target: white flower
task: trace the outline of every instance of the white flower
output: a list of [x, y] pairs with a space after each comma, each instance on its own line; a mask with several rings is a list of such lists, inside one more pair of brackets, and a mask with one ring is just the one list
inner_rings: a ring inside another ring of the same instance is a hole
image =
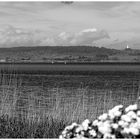
[[89, 133], [91, 136], [95, 137], [96, 136], [96, 132], [94, 130], [90, 130]]
[[64, 139], [62, 135], [61, 136], [60, 134], [59, 139]]
[[72, 125], [70, 126], [74, 127], [78, 125], [77, 123], [72, 123]]
[[127, 115], [122, 115], [121, 118], [122, 120], [127, 122], [131, 122], [131, 118]]
[[130, 111], [137, 110], [138, 106], [137, 108], [137, 104], [132, 105], [128, 106], [125, 110], [126, 112]]
[[111, 135], [110, 133], [106, 133], [103, 138], [108, 139], [106, 138], [110, 138], [115, 139], [116, 138], [115, 135]]
[[103, 125], [110, 126], [110, 121], [109, 120], [105, 120], [107, 121], [103, 122]]
[[116, 139], [116, 136], [115, 135], [111, 135], [111, 137], [109, 138]]
[[83, 136], [78, 134], [77, 134], [75, 138], [76, 139], [83, 139]]
[[103, 122], [99, 121], [97, 125], [98, 127], [103, 125]]
[[127, 113], [127, 117], [128, 116], [132, 118], [136, 119], [137, 117], [136, 113], [132, 111], [130, 111]]
[[125, 128], [122, 130], [122, 134], [123, 133], [129, 134], [130, 133], [130, 129], [129, 128]]
[[[109, 110], [108, 114], [106, 113], [103, 114], [98, 117], [98, 120], [93, 121], [92, 124], [94, 126], [97, 126], [98, 128], [99, 133], [101, 133], [103, 134], [103, 138], [111, 138], [115, 139], [116, 138], [116, 134], [111, 134], [112, 131], [113, 133], [112, 129], [119, 130], [120, 130], [120, 134], [121, 133], [127, 134], [131, 136], [135, 136], [140, 135], [140, 110], [138, 110], [138, 108], [136, 104], [128, 106], [125, 110], [125, 112], [122, 112], [124, 111], [120, 109], [124, 107], [121, 105], [117, 106], [110, 110]], [[83, 122], [81, 125], [76, 124], [78, 123], [74, 123], [71, 125], [66, 127], [62, 133], [59, 137], [61, 139], [65, 138], [69, 138], [71, 135], [71, 130], [75, 130], [75, 132], [73, 132], [74, 138], [86, 139], [86, 137], [84, 137], [85, 133], [88, 133], [89, 139], [90, 137], [97, 138], [98, 136], [98, 132], [97, 134], [93, 127], [92, 129], [92, 126], [89, 126], [90, 122], [88, 119], [84, 121]], [[123, 135], [124, 137], [126, 136], [124, 135]], [[114, 119], [115, 117], [115, 121]], [[118, 129], [119, 128], [121, 129]]]
[[123, 126], [124, 125], [124, 121], [121, 120], [117, 123], [121, 126]]
[[136, 119], [139, 124], [140, 122], [140, 117], [137, 117]]
[[104, 115], [99, 116], [99, 120], [103, 121], [107, 119], [108, 115], [107, 113], [102, 114]]
[[124, 106], [120, 105], [119, 106], [115, 106], [113, 109], [109, 110], [109, 114], [108, 112], [110, 119], [114, 119], [114, 118], [119, 116], [123, 113], [119, 110]]
[[84, 130], [87, 130], [89, 126], [90, 121], [87, 119], [83, 121], [82, 125]]
[[65, 129], [62, 133], [62, 135], [66, 135], [67, 131]]
[[108, 112], [110, 119], [114, 119], [115, 117], [114, 112], [111, 110], [109, 110], [109, 114]]
[[121, 126], [124, 128], [129, 126], [129, 123], [127, 122], [123, 122], [125, 123]]
[[119, 106], [115, 106], [113, 109], [116, 111], [124, 107], [122, 106], [124, 105], [117, 105]]
[[118, 124], [117, 123], [113, 123], [112, 126], [112, 128], [117, 129], [118, 128]]
[[88, 139], [90, 138], [82, 137], [79, 139]]
[[120, 111], [116, 111], [115, 113], [114, 111], [114, 116], [119, 117], [122, 113]]
[[132, 128], [139, 128], [139, 124], [137, 122], [135, 123], [131, 123], [129, 127]]
[[119, 126], [124, 127], [122, 128], [128, 127], [129, 123], [127, 122], [125, 122], [121, 120], [121, 121], [118, 122]]
[[99, 121], [98, 120], [94, 120], [96, 121], [93, 121], [92, 125], [97, 126]]
[[80, 125], [81, 126], [77, 127], [75, 131], [77, 132], [75, 133], [78, 133], [82, 131], [83, 129], [84, 128]]
[[101, 124], [103, 125], [98, 126], [99, 131], [103, 134], [108, 133], [112, 132], [111, 131], [110, 125], [108, 121], [105, 122]]
[[101, 126], [98, 128], [101, 133], [104, 134], [108, 132], [108, 128], [103, 127], [105, 126]]
[[77, 126], [79, 125], [76, 123], [72, 123], [71, 125], [66, 127], [65, 129], [66, 131], [69, 130], [73, 129], [76, 125]]
[[120, 109], [124, 107], [121, 105], [117, 105], [119, 106], [115, 106], [113, 109], [109, 110], [110, 112], [115, 113], [115, 112], [120, 110]]
[[81, 135], [84, 135], [84, 131], [81, 131]]
[[137, 120], [135, 124], [137, 125], [136, 128], [140, 129], [140, 118], [138, 117], [137, 116]]
[[140, 111], [137, 111], [137, 115], [140, 116]]
[[133, 127], [128, 130], [132, 133], [132, 134], [137, 135], [139, 134], [139, 130], [136, 128]]
[[88, 139], [82, 135], [78, 134], [77, 134], [75, 138], [72, 139]]

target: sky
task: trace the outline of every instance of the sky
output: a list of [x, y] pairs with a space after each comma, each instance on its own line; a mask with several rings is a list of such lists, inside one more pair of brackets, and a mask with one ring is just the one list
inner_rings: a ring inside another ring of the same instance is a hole
[[8, 47], [31, 46], [61, 46], [59, 45], [67, 46], [72, 45], [70, 46], [84, 45], [104, 47], [119, 49], [122, 49], [129, 45], [129, 47], [139, 49], [140, 47], [140, 2], [100, 2], [91, 1], [89, 2], [70, 2], [72, 3], [56, 1], [58, 2], [27, 2], [0, 2], [0, 47]]

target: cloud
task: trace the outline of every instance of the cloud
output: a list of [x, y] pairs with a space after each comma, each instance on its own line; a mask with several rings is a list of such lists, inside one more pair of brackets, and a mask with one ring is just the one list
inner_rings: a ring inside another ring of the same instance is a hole
[[55, 44], [56, 45], [68, 46], [69, 45], [93, 45], [95, 41], [101, 41], [99, 40], [109, 38], [109, 36], [107, 32], [103, 30], [97, 30], [96, 28], [92, 28], [90, 29], [84, 29], [77, 33], [66, 32], [62, 32], [56, 36], [52, 36], [51, 38], [47, 38], [42, 41], [41, 45], [46, 45], [44, 44], [50, 45], [51, 45], [51, 46]]
[[37, 31], [31, 31], [21, 28], [16, 28], [10, 25], [7, 25], [3, 26], [0, 30], [0, 46], [3, 47], [10, 47], [25, 46], [33, 46], [38, 44], [39, 42], [40, 44], [40, 40], [38, 40], [36, 36], [33, 34], [37, 34]]
[[105, 31], [103, 30], [99, 30], [98, 32], [98, 30], [94, 28], [92, 29], [85, 29], [83, 30], [77, 34], [75, 36], [71, 42], [72, 44], [79, 45], [93, 45], [94, 42], [98, 40], [104, 39], [105, 38], [109, 38], [109, 34]]
[[63, 40], [68, 40], [68, 39], [70, 36], [68, 33], [64, 32], [63, 32], [59, 34], [58, 37]]
[[109, 37], [108, 33], [104, 30], [98, 30], [95, 28], [90, 28], [84, 29], [79, 32], [62, 32], [58, 34], [50, 35], [46, 30], [45, 32], [38, 30], [30, 30], [23, 28], [17, 28], [10, 25], [5, 25], [0, 28], [0, 47], [10, 47], [29, 46], [55, 46], [60, 45], [58, 46], [81, 45], [93, 45], [96, 41], [100, 41], [100, 40], [109, 38]]
[[85, 30], [81, 31], [82, 33], [87, 32], [97, 32], [97, 29], [96, 28], [92, 28], [90, 29], [83, 29]]
[[42, 46], [56, 46], [57, 45], [55, 40], [53, 39], [55, 38], [49, 37], [44, 39], [43, 39], [39, 45]]

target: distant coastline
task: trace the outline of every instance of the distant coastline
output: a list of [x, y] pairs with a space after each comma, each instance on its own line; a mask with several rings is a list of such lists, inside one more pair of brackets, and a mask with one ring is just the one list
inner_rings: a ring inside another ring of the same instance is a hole
[[29, 63], [76, 63], [101, 63], [106, 63], [129, 62], [140, 62], [140, 50], [137, 50], [129, 48], [124, 48], [123, 50], [119, 50], [111, 49], [103, 47], [99, 47], [93, 46], [95, 47], [87, 46], [56, 46], [52, 47], [48, 46], [44, 46], [44, 47], [21, 47], [13, 48], [0, 48], [0, 62], [5, 63], [3, 62], [14, 63]]
[[67, 63], [61, 62], [56, 62], [52, 63], [46, 62], [0, 62], [0, 65], [11, 65], [9, 64], [14, 65], [18, 65], [16, 64], [23, 65], [27, 65], [25, 64], [30, 65], [34, 64], [33, 65], [35, 64], [40, 65], [91, 65], [89, 64], [94, 65], [119, 65], [117, 64], [122, 65], [140, 65], [140, 62], [65, 62]]
[[29, 74], [55, 74], [53, 75], [66, 74], [71, 75], [78, 74], [87, 75], [91, 74], [95, 72], [129, 72], [127, 71], [134, 72], [140, 72], [140, 62], [138, 63], [124, 63], [120, 62], [114, 63], [105, 63], [101, 62], [91, 63], [70, 63], [66, 64], [62, 63], [53, 63], [55, 64], [47, 63], [31, 63], [27, 62], [29, 63], [0, 63], [0, 69], [1, 73], [9, 73], [22, 74], [20, 73]]

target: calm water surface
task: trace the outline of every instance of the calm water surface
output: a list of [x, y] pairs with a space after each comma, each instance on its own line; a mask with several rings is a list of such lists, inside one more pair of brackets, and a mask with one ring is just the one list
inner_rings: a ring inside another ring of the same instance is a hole
[[[74, 88], [82, 88], [103, 89], [123, 89], [123, 90], [127, 89], [138, 90], [139, 86], [140, 76], [140, 65], [138, 64], [133, 65], [129, 64], [112, 64], [114, 65], [108, 64], [102, 64], [104, 65], [98, 64], [94, 65], [84, 64], [67, 64], [69, 65], [61, 64], [9, 64], [0, 64], [1, 74], [1, 84], [3, 84], [3, 79], [12, 79], [16, 78], [21, 85], [24, 86], [39, 86], [52, 88], [56, 87], [65, 88], [71, 87]], [[14, 68], [14, 71], [10, 71], [13, 70]], [[4, 80], [7, 81], [9, 80]]]

